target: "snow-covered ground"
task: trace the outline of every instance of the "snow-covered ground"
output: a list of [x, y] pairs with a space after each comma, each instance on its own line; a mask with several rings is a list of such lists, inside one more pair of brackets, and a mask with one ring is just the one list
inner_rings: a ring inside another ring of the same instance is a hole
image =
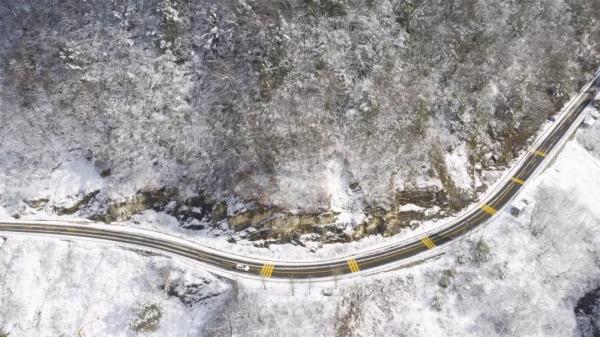
[[101, 336], [200, 336], [205, 325], [231, 295], [231, 286], [229, 282], [218, 278], [204, 271], [170, 258], [141, 251], [119, 249], [108, 245], [72, 242], [63, 240], [10, 236], [0, 238], [0, 334], [9, 333], [10, 337]]

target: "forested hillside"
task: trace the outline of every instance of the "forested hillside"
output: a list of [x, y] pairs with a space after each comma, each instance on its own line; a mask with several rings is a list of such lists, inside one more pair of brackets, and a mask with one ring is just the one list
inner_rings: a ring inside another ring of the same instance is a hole
[[[166, 210], [186, 223], [210, 225], [228, 218], [230, 229], [267, 226], [267, 237], [281, 228], [309, 232], [320, 226], [335, 223], [355, 227], [357, 237], [367, 233], [395, 233], [401, 228], [462, 209], [492, 182], [494, 173], [506, 167], [538, 130], [591, 76], [600, 62], [600, 7], [590, 1], [394, 0], [121, 0], [107, 1], [0, 0], [0, 202], [16, 216], [38, 209], [108, 221], [120, 220], [145, 209]], [[86, 162], [98, 182], [57, 199], [53, 189], [34, 190], [71, 162]]]

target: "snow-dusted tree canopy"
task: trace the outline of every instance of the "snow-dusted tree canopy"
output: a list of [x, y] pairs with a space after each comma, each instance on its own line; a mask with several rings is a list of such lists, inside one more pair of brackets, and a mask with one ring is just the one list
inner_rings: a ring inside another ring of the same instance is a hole
[[[73, 158], [88, 159], [101, 172], [106, 185], [97, 198], [120, 200], [144, 189], [175, 188], [183, 195], [206, 193], [215, 199], [237, 198], [283, 209], [362, 212], [373, 207], [387, 208], [403, 201], [430, 208], [434, 204], [456, 210], [473, 198], [479, 182], [477, 167], [506, 166], [549, 115], [554, 113], [591, 75], [591, 70], [600, 63], [600, 7], [590, 1], [398, 0], [153, 0], [79, 1], [31, 0], [22, 2], [4, 1], [0, 3], [0, 170], [8, 194], [1, 198], [21, 198], [15, 191]], [[420, 190], [435, 191], [424, 203]]]

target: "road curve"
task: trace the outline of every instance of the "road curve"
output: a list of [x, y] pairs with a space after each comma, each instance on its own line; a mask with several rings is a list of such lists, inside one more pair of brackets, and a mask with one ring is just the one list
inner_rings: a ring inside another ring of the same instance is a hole
[[[314, 279], [335, 277], [351, 273], [357, 273], [403, 260], [461, 237], [465, 233], [486, 222], [507, 205], [557, 145], [562, 138], [568, 136], [569, 131], [600, 88], [600, 73], [584, 87], [584, 89], [576, 99], [563, 114], [561, 118], [550, 132], [542, 138], [512, 170], [513, 174], [501, 182], [495, 193], [487, 198], [477, 207], [468, 211], [450, 225], [406, 242], [392, 244], [378, 249], [334, 260], [300, 263], [271, 262], [266, 260], [250, 258], [213, 250], [183, 240], [137, 232], [106, 227], [83, 225], [69, 225], [46, 223], [0, 222], [0, 231], [87, 238], [103, 240], [150, 249], [188, 258], [227, 272], [236, 272], [255, 275], [264, 279], [274, 278], [279, 279]], [[235, 266], [240, 263], [249, 266], [249, 271], [236, 271]]]

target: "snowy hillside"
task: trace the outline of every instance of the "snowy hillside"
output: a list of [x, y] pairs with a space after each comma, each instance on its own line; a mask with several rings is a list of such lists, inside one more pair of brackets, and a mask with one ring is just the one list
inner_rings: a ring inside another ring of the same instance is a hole
[[[484, 0], [437, 2], [414, 0], [295, 0], [273, 1], [256, 0], [188, 1], [179, 0], [79, 1], [0, 1], [0, 202], [11, 216], [22, 216], [41, 211], [58, 215], [72, 215], [108, 222], [126, 220], [146, 209], [165, 211], [177, 218], [182, 226], [193, 228], [219, 227], [240, 231], [251, 226], [276, 243], [293, 242], [301, 235], [331, 231], [325, 242], [345, 242], [373, 234], [393, 235], [409, 227], [459, 211], [488, 186], [485, 175], [504, 169], [552, 114], [591, 76], [591, 70], [600, 63], [598, 7], [589, 2], [572, 0], [511, 2]], [[91, 179], [75, 190], [61, 183]], [[398, 211], [407, 204], [418, 205], [423, 211]]]
[[[15, 0], [0, 1], [0, 220], [86, 220], [161, 232], [231, 253], [287, 261], [309, 261], [344, 256], [414, 236], [447, 223], [483, 196], [541, 132], [553, 124], [552, 119], [589, 79], [600, 64], [600, 5], [586, 0], [520, 1], [474, 0], [449, 1], [401, 0]], [[411, 265], [369, 276], [335, 278], [334, 283], [260, 282], [241, 277], [225, 280], [186, 260], [102, 242], [0, 233], [0, 337], [142, 337], [327, 336], [600, 337], [600, 95], [583, 111], [583, 125], [516, 197], [523, 209], [518, 216], [501, 209], [493, 220], [450, 244], [432, 250]]]
[[179, 261], [137, 250], [125, 250], [106, 245], [89, 243], [76, 243], [64, 240], [16, 237], [1, 237], [0, 242], [0, 336], [7, 332], [10, 337], [106, 336], [199, 336], [213, 316], [231, 295], [232, 289], [230, 283]]
[[[444, 254], [410, 267], [375, 276], [321, 284], [303, 284], [295, 283], [258, 285], [241, 281], [229, 283], [208, 275], [198, 267], [162, 257], [95, 244], [8, 236], [0, 248], [0, 301], [1, 305], [0, 330], [17, 335], [55, 336], [61, 333], [70, 334], [116, 336], [156, 335], [165, 336], [433, 336], [487, 336], [592, 337], [597, 335], [600, 307], [600, 211], [597, 206], [600, 189], [600, 154], [588, 149], [600, 146], [600, 123], [578, 130], [576, 140], [569, 141], [556, 159], [536, 178], [528, 184], [516, 200], [527, 200], [528, 205], [516, 219], [505, 211], [484, 227], [439, 251]], [[155, 333], [134, 332], [140, 313], [152, 322], [154, 303], [160, 308], [160, 320]], [[333, 289], [331, 296], [324, 296], [323, 289]]]

